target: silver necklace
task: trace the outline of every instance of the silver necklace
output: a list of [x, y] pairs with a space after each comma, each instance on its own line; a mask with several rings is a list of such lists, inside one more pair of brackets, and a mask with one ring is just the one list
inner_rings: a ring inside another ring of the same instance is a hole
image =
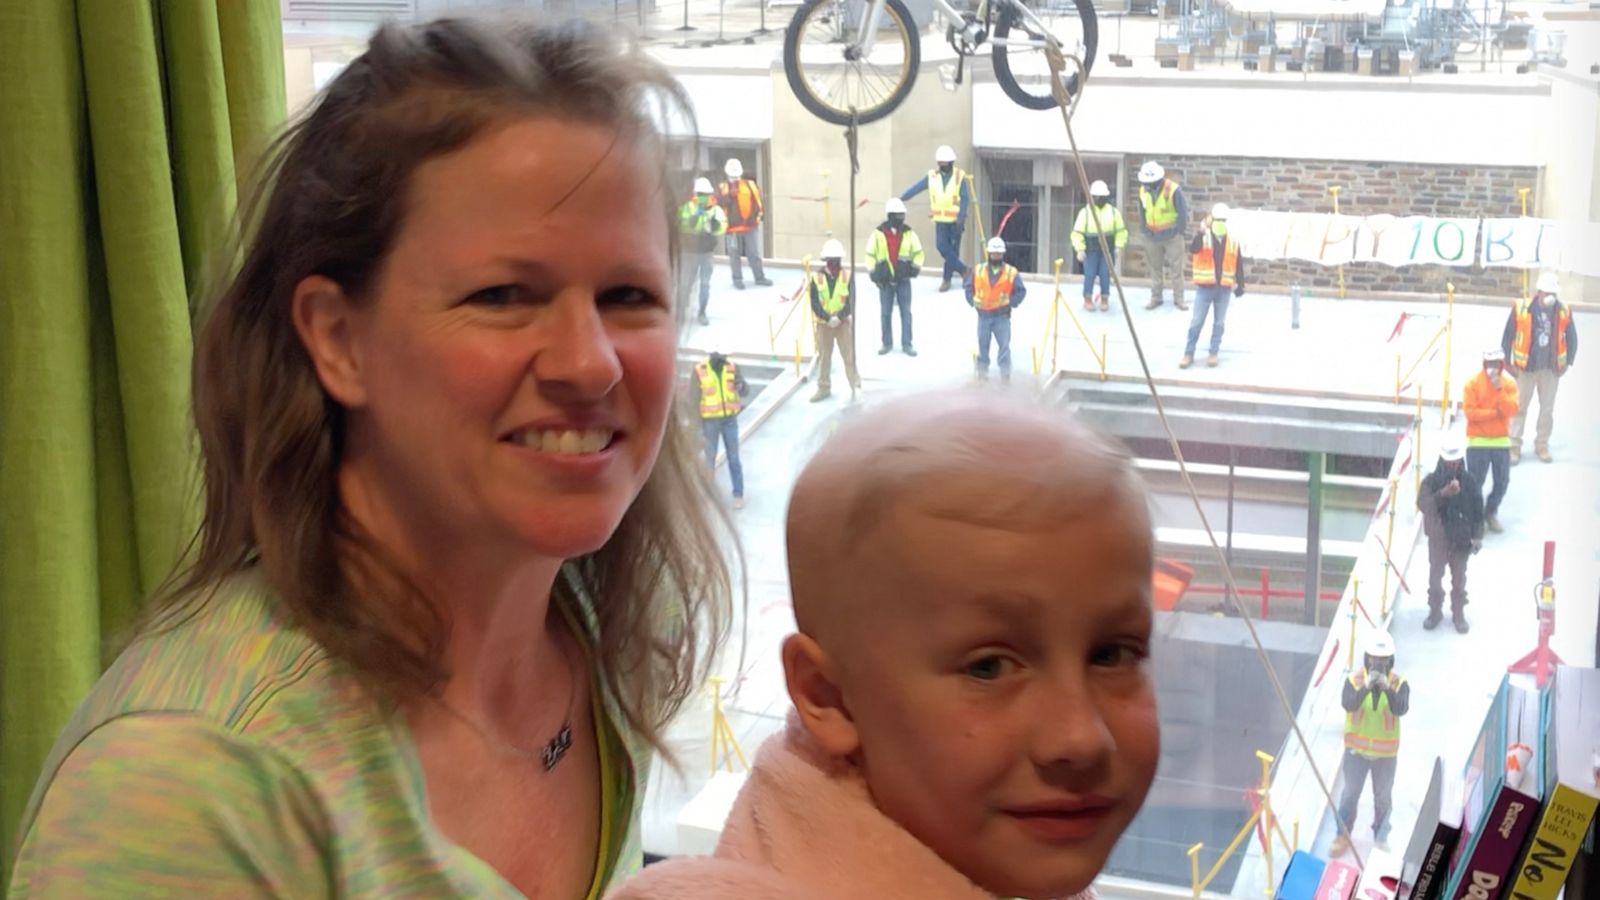
[[[540, 760], [545, 771], [551, 771], [564, 757], [572, 746], [572, 721], [578, 675], [574, 672], [571, 679], [567, 708], [561, 724], [555, 734], [538, 749], [524, 747], [510, 742], [493, 734], [486, 728], [451, 705], [440, 697], [433, 698], [445, 711], [477, 733], [482, 740], [516, 756]], [[570, 664], [570, 656], [563, 645], [561, 651], [564, 659]]]

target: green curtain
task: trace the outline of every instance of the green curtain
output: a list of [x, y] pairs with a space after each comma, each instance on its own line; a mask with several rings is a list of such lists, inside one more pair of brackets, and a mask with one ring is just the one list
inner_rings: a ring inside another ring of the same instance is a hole
[[0, 0], [0, 839], [0, 868], [10, 869], [19, 817], [54, 737], [101, 672], [106, 648], [126, 631], [145, 596], [165, 577], [193, 531], [198, 507], [189, 416], [190, 303], [236, 203], [236, 184], [285, 117], [282, 30], [277, 0]]

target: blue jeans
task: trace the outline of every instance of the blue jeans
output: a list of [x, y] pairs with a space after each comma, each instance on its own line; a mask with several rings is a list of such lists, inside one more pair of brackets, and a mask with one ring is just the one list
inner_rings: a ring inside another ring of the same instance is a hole
[[1510, 468], [1510, 447], [1484, 447], [1468, 446], [1466, 454], [1467, 468], [1470, 474], [1477, 479], [1481, 488], [1488, 484], [1488, 479], [1492, 475], [1494, 484], [1493, 489], [1485, 494], [1485, 515], [1496, 515], [1509, 486]]
[[913, 345], [913, 331], [911, 301], [911, 281], [905, 280], [879, 286], [881, 313], [881, 346], [886, 349], [893, 348], [893, 312], [898, 305], [902, 327], [902, 348], [909, 350]]
[[[1083, 288], [1083, 297], [1088, 298], [1097, 293], [1104, 295], [1110, 295], [1110, 273], [1115, 261], [1115, 248], [1109, 259], [1099, 250], [1097, 238], [1088, 245], [1083, 264], [1084, 283]], [[1096, 279], [1100, 280], [1098, 292], [1091, 289]]]
[[940, 223], [935, 223], [935, 247], [944, 259], [943, 276], [944, 280], [951, 280], [953, 274], [965, 277], [969, 268], [960, 258], [960, 247], [963, 228], [956, 223]]
[[743, 497], [744, 489], [742, 466], [739, 454], [738, 416], [735, 416], [701, 419], [708, 463], [714, 470], [718, 446], [718, 438], [725, 444], [728, 466], [732, 482], [733, 497], [738, 498]]
[[1212, 285], [1208, 286], [1196, 286], [1196, 296], [1185, 351], [1185, 356], [1193, 356], [1208, 312], [1213, 312], [1210, 346], [1210, 354], [1215, 355], [1219, 352], [1224, 331], [1225, 321], [1231, 289], [1223, 286]]
[[762, 249], [760, 226], [755, 226], [750, 231], [739, 233], [729, 232], [725, 235], [733, 283], [737, 285], [743, 285], [742, 258], [747, 258], [757, 282], [766, 280], [761, 253]]
[[699, 280], [698, 311], [701, 316], [706, 313], [710, 294], [712, 272], [714, 263], [711, 253], [700, 254], [686, 251], [682, 253], [679, 288], [679, 302], [687, 304], [694, 288], [695, 281]]
[[977, 325], [978, 351], [976, 366], [977, 374], [986, 375], [990, 365], [990, 337], [997, 346], [998, 365], [1003, 379], [1009, 380], [1011, 369], [1011, 352], [1010, 348], [1011, 322], [1009, 311], [998, 313], [989, 313], [979, 312]]
[[[1396, 770], [1396, 757], [1375, 758], [1365, 757], [1347, 748], [1342, 764], [1343, 789], [1339, 804], [1339, 816], [1351, 833], [1355, 832], [1355, 818], [1361, 792], [1370, 772], [1373, 788], [1374, 814], [1373, 833], [1378, 840], [1386, 839], [1388, 832], [1388, 821], [1392, 805], [1392, 791]], [[1363, 702], [1371, 702], [1364, 697]]]

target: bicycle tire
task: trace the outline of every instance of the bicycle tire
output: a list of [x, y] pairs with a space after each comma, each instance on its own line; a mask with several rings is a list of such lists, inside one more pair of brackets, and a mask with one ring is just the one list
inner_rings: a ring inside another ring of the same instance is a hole
[[[850, 110], [830, 103], [815, 92], [805, 73], [800, 51], [807, 24], [819, 7], [832, 4], [832, 0], [809, 0], [798, 8], [785, 31], [783, 50], [783, 64], [792, 92], [805, 109], [822, 120], [837, 125], [848, 125], [851, 119]], [[913, 18], [902, 0], [885, 0], [885, 13], [900, 29], [904, 36], [905, 60], [897, 81], [884, 99], [867, 108], [855, 109], [855, 121], [862, 125], [886, 117], [902, 104], [913, 87], [920, 65], [920, 37]], [[833, 65], [848, 66], [852, 63], [842, 59]]]
[[[1021, 25], [1021, 17], [1007, 4], [996, 23], [993, 35], [998, 41], [992, 45], [993, 66], [997, 82], [1008, 97], [1020, 106], [1031, 109], [1041, 110], [1055, 108], [1058, 104], [1053, 93], [1039, 94], [1029, 91], [1020, 84], [1012, 70], [1008, 57], [1008, 46], [1003, 42], [1013, 27]], [[1073, 0], [1083, 29], [1084, 61], [1083, 74], [1087, 75], [1092, 68], [1096, 54], [1098, 38], [1098, 24], [1092, 0]], [[1074, 70], [1067, 80], [1068, 95], [1076, 95], [1080, 89], [1079, 74]]]

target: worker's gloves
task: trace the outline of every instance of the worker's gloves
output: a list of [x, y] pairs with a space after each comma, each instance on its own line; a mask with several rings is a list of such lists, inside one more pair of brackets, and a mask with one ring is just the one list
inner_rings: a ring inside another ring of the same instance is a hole
[[1086, 252], [1079, 252], [1076, 254], [1076, 258], [1079, 263], [1085, 262], [1086, 258]]
[[1377, 689], [1381, 687], [1385, 684], [1384, 676], [1379, 672], [1374, 671], [1369, 673], [1368, 678], [1368, 687], [1372, 689]]
[[1476, 554], [1482, 549], [1482, 538], [1473, 539], [1471, 543], [1471, 553]]
[[839, 326], [841, 321], [839, 317], [835, 315], [830, 317], [828, 321], [829, 327], [836, 328]]
[[1242, 297], [1245, 293], [1245, 288], [1242, 284], [1235, 287], [1233, 294], [1236, 297]]

